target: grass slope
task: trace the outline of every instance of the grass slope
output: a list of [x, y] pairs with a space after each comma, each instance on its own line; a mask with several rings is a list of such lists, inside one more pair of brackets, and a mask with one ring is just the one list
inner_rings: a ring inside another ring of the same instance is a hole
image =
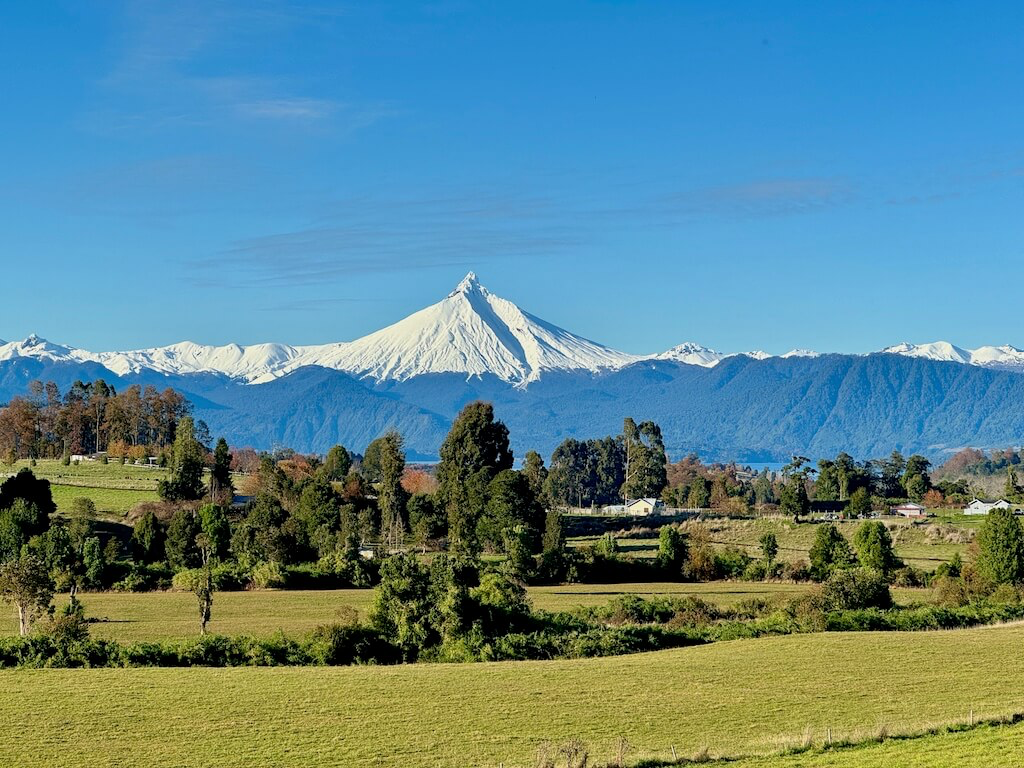
[[[308, 632], [318, 625], [336, 621], [338, 610], [345, 606], [356, 608], [365, 617], [373, 598], [373, 589], [343, 589], [342, 590], [221, 592], [215, 595], [210, 629], [212, 633], [266, 635], [281, 631], [292, 635]], [[191, 637], [197, 632], [197, 609], [194, 595], [187, 592], [109, 593], [86, 593], [81, 596], [87, 617], [102, 620], [92, 625], [93, 636], [128, 641]], [[726, 607], [746, 598], [779, 595], [787, 599], [809, 589], [808, 585], [734, 582], [691, 583], [671, 583], [611, 584], [607, 585], [579, 584], [529, 588], [530, 597], [536, 608], [554, 611], [605, 604], [617, 595], [634, 594], [644, 597], [692, 595]], [[0, 634], [15, 634], [18, 626], [13, 609], [0, 611]], [[896, 590], [897, 600], [926, 600], [929, 593], [923, 590]], [[66, 595], [56, 601], [63, 605]]]
[[[894, 732], [964, 718], [971, 709], [978, 717], [1021, 709], [1024, 626], [940, 632], [827, 634], [766, 638], [621, 657], [547, 662], [333, 668], [17, 670], [0, 673], [0, 765], [37, 766], [357, 766], [449, 767], [533, 765], [538, 744], [580, 737], [589, 745], [593, 761], [609, 761], [620, 735], [635, 745], [631, 758], [669, 758], [672, 745], [684, 756], [706, 747], [715, 755], [767, 754], [797, 739], [809, 728], [818, 735], [831, 728], [836, 739], [885, 725]], [[792, 760], [777, 765], [830, 765]]]
[[904, 768], [947, 768], [952, 765], [961, 768], [1017, 768], [1022, 764], [1020, 755], [1024, 753], [1024, 724], [987, 726], [971, 730], [924, 736], [919, 738], [890, 740], [847, 749], [776, 757], [747, 759], [726, 763], [731, 768], [890, 768], [895, 765]]
[[[958, 552], [964, 558], [971, 535], [969, 529], [977, 527], [984, 518], [945, 513], [923, 523], [888, 517], [884, 521], [892, 527], [892, 535], [895, 551], [906, 563], [930, 571], [935, 569], [940, 563], [948, 561]], [[711, 519], [702, 523], [709, 532], [712, 543], [720, 547], [735, 546], [756, 558], [761, 556], [759, 538], [766, 532], [775, 533], [779, 546], [779, 559], [785, 561], [807, 561], [819, 525], [814, 523], [794, 524], [791, 520], [775, 518], [745, 520]], [[627, 536], [617, 539], [619, 551], [636, 557], [653, 558], [657, 555], [658, 541], [656, 537]], [[855, 532], [862, 521], [840, 521], [835, 524], [851, 544]], [[596, 543], [598, 536], [579, 536], [570, 539], [570, 544], [576, 546]], [[643, 526], [643, 519], [634, 521], [623, 521], [623, 529], [627, 530], [630, 525]]]

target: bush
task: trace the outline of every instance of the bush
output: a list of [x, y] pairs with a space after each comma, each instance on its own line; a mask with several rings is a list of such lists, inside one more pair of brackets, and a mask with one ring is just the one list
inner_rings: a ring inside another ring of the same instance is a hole
[[888, 585], [882, 575], [873, 569], [861, 568], [836, 570], [823, 584], [820, 593], [823, 609], [827, 611], [840, 611], [867, 608], [891, 608], [893, 603]]
[[933, 583], [936, 591], [936, 599], [939, 605], [949, 607], [962, 607], [971, 602], [971, 594], [965, 581], [961, 577], [947, 576], [942, 576], [935, 579]]
[[811, 580], [810, 568], [807, 562], [803, 561], [787, 562], [782, 565], [781, 578], [798, 582], [805, 582]]
[[735, 547], [730, 546], [717, 553], [715, 557], [715, 571], [720, 578], [731, 579], [738, 579], [742, 577], [752, 559], [746, 553]]
[[114, 591], [125, 592], [139, 592], [171, 588], [173, 573], [171, 569], [162, 564], [145, 565], [136, 563], [131, 565], [128, 571], [119, 580], [114, 582], [111, 587]]
[[284, 570], [278, 562], [274, 561], [258, 562], [250, 571], [250, 586], [255, 589], [283, 588], [286, 583], [286, 575]]
[[927, 573], [920, 569], [912, 566], [905, 566], [896, 570], [891, 577], [891, 582], [893, 586], [902, 587], [922, 587], [927, 585], [929, 578]]

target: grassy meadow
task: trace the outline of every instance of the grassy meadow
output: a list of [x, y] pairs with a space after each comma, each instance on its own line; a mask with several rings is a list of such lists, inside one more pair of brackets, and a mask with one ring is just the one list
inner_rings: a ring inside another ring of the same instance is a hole
[[134, 505], [140, 502], [157, 500], [157, 483], [166, 477], [166, 470], [132, 465], [122, 465], [114, 461], [104, 465], [100, 462], [88, 461], [66, 466], [59, 460], [37, 460], [35, 467], [23, 460], [8, 468], [7, 472], [14, 473], [27, 466], [38, 476], [50, 481], [53, 498], [57, 506], [58, 512], [66, 514], [71, 512], [74, 499], [82, 497], [91, 499], [95, 504], [99, 516], [110, 519], [122, 519]]
[[[886, 518], [897, 554], [908, 564], [930, 571], [959, 553], [964, 558], [974, 530], [985, 518], [949, 513], [944, 513], [923, 522], [892, 518]], [[791, 520], [776, 517], [747, 520], [711, 519], [700, 522], [708, 529], [712, 543], [718, 546], [736, 546], [752, 557], [760, 557], [759, 539], [764, 532], [776, 534], [779, 546], [778, 559], [785, 561], [806, 561], [817, 530], [817, 524], [809, 523], [794, 524]], [[629, 531], [632, 527], [643, 528], [643, 520], [623, 520], [623, 535], [617, 537], [618, 550], [622, 553], [638, 557], [656, 557], [658, 545], [658, 537]], [[850, 542], [861, 521], [840, 521], [835, 524]], [[570, 544], [577, 546], [592, 544], [599, 539], [595, 536], [571, 538]], [[696, 523], [684, 523], [684, 529]]]
[[[472, 766], [534, 766], [539, 745], [580, 738], [588, 745], [592, 763], [610, 761], [620, 736], [633, 745], [628, 762], [697, 753], [731, 756], [772, 754], [805, 741], [821, 744], [828, 728], [836, 740], [876, 733], [881, 725], [893, 733], [949, 722], [1004, 714], [1024, 708], [1023, 625], [913, 633], [833, 633], [764, 638], [627, 656], [563, 661], [357, 667], [11, 670], [0, 673], [0, 720], [8, 724], [0, 738], [0, 765], [35, 766], [393, 766], [435, 768]], [[849, 765], [949, 765], [972, 749], [994, 764], [988, 750], [1004, 733], [994, 729], [833, 753], [741, 762], [746, 766]], [[1024, 743], [1019, 727], [1005, 730], [1018, 746]], [[932, 762], [903, 762], [909, 755], [931, 755]]]
[[731, 768], [889, 768], [896, 765], [902, 768], [947, 768], [952, 765], [961, 768], [1016, 768], [1021, 765], [1020, 755], [1024, 752], [1024, 723], [1011, 725], [987, 726], [971, 730], [938, 734], [908, 739], [893, 739], [846, 749], [826, 750], [783, 756], [744, 759], [726, 763]]
[[[216, 634], [265, 636], [280, 632], [290, 635], [304, 634], [319, 625], [338, 621], [340, 611], [355, 607], [365, 619], [373, 598], [372, 589], [342, 589], [338, 590], [274, 590], [216, 593], [210, 631]], [[95, 619], [90, 632], [97, 638], [130, 641], [184, 638], [194, 636], [197, 630], [197, 611], [195, 599], [191, 592], [157, 591], [138, 593], [99, 592], [80, 595], [88, 618]], [[694, 596], [723, 607], [731, 606], [745, 599], [777, 597], [784, 600], [801, 594], [812, 587], [802, 584], [746, 582], [711, 582], [707, 583], [650, 583], [602, 585], [584, 584], [529, 587], [529, 596], [535, 608], [553, 611], [604, 605], [617, 596], [630, 593], [643, 597], [671, 597]], [[926, 602], [932, 596], [928, 590], [893, 589], [894, 596], [899, 603]], [[4, 606], [0, 615], [0, 634], [14, 634], [18, 631], [14, 609]], [[59, 606], [67, 601], [66, 594], [55, 599]]]

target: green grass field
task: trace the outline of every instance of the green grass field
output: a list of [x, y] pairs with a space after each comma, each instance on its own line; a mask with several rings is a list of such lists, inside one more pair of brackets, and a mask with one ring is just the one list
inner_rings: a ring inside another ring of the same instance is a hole
[[45, 478], [56, 484], [79, 485], [137, 490], [156, 490], [157, 483], [167, 475], [167, 470], [129, 464], [122, 465], [112, 459], [107, 465], [97, 461], [87, 461], [66, 466], [59, 460], [40, 459], [33, 468], [27, 461], [19, 461], [9, 472], [16, 472], [24, 467], [30, 468], [37, 476]]
[[[907, 563], [926, 570], [934, 570], [940, 563], [948, 561], [957, 553], [965, 555], [971, 530], [981, 524], [983, 517], [971, 517], [960, 514], [944, 514], [926, 522], [916, 524], [906, 520], [886, 519], [893, 527], [892, 536], [896, 552]], [[712, 519], [702, 523], [708, 530], [715, 546], [737, 546], [753, 557], [760, 556], [759, 538], [764, 533], [770, 531], [776, 534], [780, 548], [778, 558], [785, 561], [806, 561], [819, 525], [810, 523], [794, 524], [791, 520], [775, 518], [744, 520]], [[657, 553], [658, 541], [657, 537], [642, 537], [625, 535], [617, 539], [619, 552], [638, 557], [654, 557]], [[841, 532], [851, 541], [860, 521], [841, 521], [836, 523]], [[570, 544], [577, 546], [597, 542], [597, 536], [570, 538]], [[623, 530], [628, 531], [631, 526], [643, 526], [642, 520], [623, 520]]]
[[[345, 590], [220, 592], [215, 595], [210, 632], [229, 635], [246, 634], [264, 636], [280, 631], [290, 635], [301, 634], [338, 619], [338, 611], [347, 606], [357, 609], [364, 619], [373, 599], [373, 591], [368, 589]], [[98, 638], [131, 641], [191, 637], [197, 630], [195, 597], [189, 592], [107, 593], [82, 593], [81, 598], [88, 617], [101, 620], [91, 625], [92, 634]], [[535, 608], [556, 611], [585, 606], [601, 606], [620, 594], [635, 594], [643, 597], [692, 595], [721, 606], [729, 606], [747, 598], [779, 596], [784, 599], [804, 593], [810, 585], [778, 583], [714, 582], [710, 583], [655, 583], [603, 585], [583, 584], [535, 587], [528, 589]], [[926, 602], [932, 595], [927, 590], [893, 590], [899, 603]], [[14, 610], [4, 607], [0, 616], [0, 634], [13, 634], [18, 630]], [[60, 605], [67, 600], [65, 595], [56, 599]]]
[[1024, 751], [1024, 724], [980, 728], [969, 731], [939, 734], [910, 739], [896, 739], [852, 748], [779, 757], [746, 759], [727, 763], [731, 768], [889, 768], [896, 765], [902, 768], [948, 768], [953, 765], [962, 768], [1019, 768], [1022, 764], [1021, 755]]
[[[944, 632], [825, 634], [763, 638], [621, 657], [541, 662], [330, 668], [18, 670], [0, 672], [0, 764], [16, 766], [401, 766], [405, 767], [533, 766], [541, 743], [561, 744], [577, 736], [588, 745], [592, 762], [608, 762], [621, 735], [634, 746], [629, 759], [669, 758], [673, 745], [682, 757], [702, 751], [729, 756], [769, 754], [800, 742], [806, 732], [818, 743], [830, 727], [835, 739], [872, 733], [882, 724], [893, 733], [935, 724], [1013, 712], [1024, 706], [1023, 626], [1009, 626]], [[920, 742], [894, 743], [827, 755], [745, 762], [746, 766], [908, 765], [900, 758], [921, 753], [917, 744], [929, 744], [933, 761], [913, 765], [950, 765], [967, 750], [984, 755], [1004, 733], [996, 729]], [[1023, 743], [1019, 729], [1009, 730], [1018, 746]]]
[[80, 497], [89, 498], [94, 502], [98, 516], [118, 518], [124, 517], [135, 504], [146, 501], [156, 501], [160, 498], [155, 491], [127, 490], [96, 487], [67, 486], [52, 484], [51, 491], [59, 513], [68, 514], [72, 511], [74, 500]]
[[167, 476], [163, 469], [120, 464], [114, 461], [105, 465], [99, 462], [86, 462], [64, 466], [60, 460], [38, 460], [34, 467], [26, 461], [20, 461], [8, 470], [13, 473], [27, 466], [38, 476], [50, 480], [52, 494], [59, 513], [67, 514], [71, 512], [74, 499], [81, 497], [90, 499], [95, 503], [98, 515], [108, 519], [122, 518], [138, 502], [158, 500], [157, 487], [159, 481]]

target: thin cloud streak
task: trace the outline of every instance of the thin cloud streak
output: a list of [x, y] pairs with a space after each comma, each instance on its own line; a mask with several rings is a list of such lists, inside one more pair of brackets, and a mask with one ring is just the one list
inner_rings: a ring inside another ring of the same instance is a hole
[[560, 257], [576, 254], [611, 228], [678, 227], [690, 220], [711, 215], [745, 217], [810, 214], [856, 200], [848, 184], [838, 179], [780, 179], [727, 186], [703, 188], [617, 207], [603, 207], [595, 201], [570, 201], [552, 193], [541, 196], [473, 191], [407, 199], [350, 198], [326, 205], [307, 228], [238, 239], [210, 257], [195, 259], [190, 265], [200, 274], [227, 266], [238, 286], [257, 286], [269, 284], [306, 285], [333, 280], [349, 275], [447, 267], [471, 267], [487, 261], [521, 258]]

